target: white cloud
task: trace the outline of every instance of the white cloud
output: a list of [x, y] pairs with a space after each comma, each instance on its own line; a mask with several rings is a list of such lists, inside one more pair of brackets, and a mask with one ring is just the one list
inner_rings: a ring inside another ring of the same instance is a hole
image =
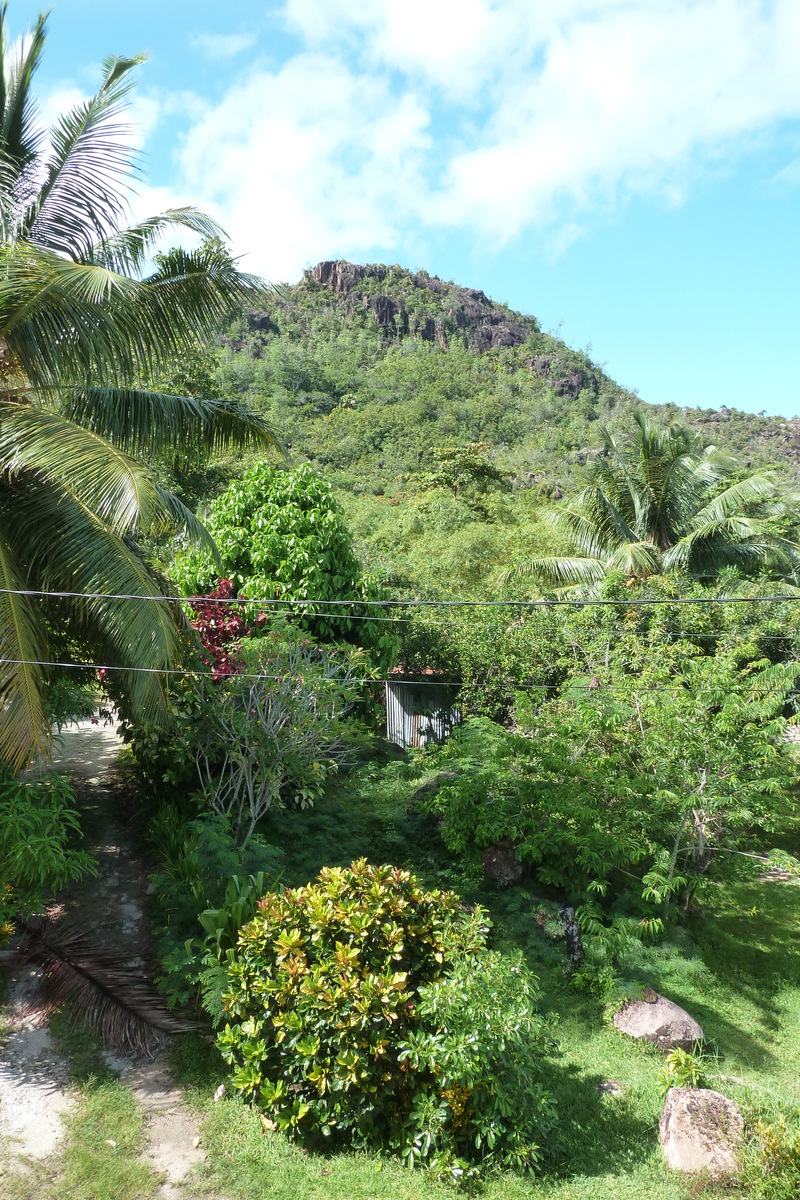
[[181, 188], [222, 216], [238, 251], [251, 250], [253, 267], [274, 278], [296, 278], [304, 264], [320, 256], [391, 254], [442, 228], [468, 231], [489, 250], [530, 230], [541, 230], [551, 253], [562, 251], [604, 210], [638, 193], [654, 193], [668, 204], [681, 204], [702, 172], [733, 160], [756, 138], [768, 137], [781, 121], [800, 119], [800, 5], [794, 0], [526, 0], [323, 0], [285, 0], [284, 22], [306, 47], [275, 71], [260, 67], [241, 73], [221, 102], [194, 118], [180, 153]]
[[516, 236], [528, 223], [555, 218], [564, 205], [582, 208], [634, 192], [656, 189], [671, 197], [680, 194], [680, 178], [703, 154], [735, 153], [741, 141], [780, 118], [800, 115], [800, 78], [795, 67], [800, 51], [800, 7], [777, 4], [771, 18], [759, 18], [760, 5], [734, 0], [717, 0], [711, 3], [630, 5], [611, 14], [600, 13], [568, 25], [548, 42], [539, 68], [518, 76], [495, 109], [478, 144], [453, 157], [438, 203], [440, 213], [501, 238]]
[[368, 5], [354, 0], [287, 0], [285, 16], [289, 26], [301, 34], [310, 45], [322, 45], [348, 37], [360, 52], [362, 60], [384, 65], [424, 79], [463, 99], [467, 98], [526, 32], [522, 6], [515, 1], [499, 5], [482, 0], [404, 0], [401, 5], [388, 0], [373, 0]]
[[213, 61], [224, 60], [235, 57], [253, 46], [256, 41], [256, 35], [251, 33], [241, 34], [196, 34], [190, 40], [190, 45]]
[[775, 174], [769, 182], [773, 184], [794, 188], [800, 185], [800, 158], [795, 158]]
[[46, 92], [39, 100], [39, 119], [45, 127], [51, 127], [61, 115], [87, 99], [89, 95], [70, 83], [64, 83], [55, 86]]
[[426, 110], [408, 93], [395, 97], [382, 79], [356, 76], [326, 56], [304, 55], [292, 59], [277, 73], [255, 70], [189, 131], [180, 158], [184, 181], [204, 205], [221, 214], [238, 250], [253, 250], [252, 266], [275, 279], [295, 279], [308, 260], [342, 252], [360, 252], [377, 245], [393, 245], [423, 189], [418, 167], [428, 147]]

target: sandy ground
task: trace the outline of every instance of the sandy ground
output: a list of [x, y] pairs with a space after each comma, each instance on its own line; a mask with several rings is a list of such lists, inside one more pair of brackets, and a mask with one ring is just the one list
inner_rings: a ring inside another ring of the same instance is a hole
[[[125, 945], [131, 963], [140, 962], [145, 943], [143, 908], [148, 883], [143, 866], [124, 843], [124, 836], [114, 816], [114, 762], [121, 745], [114, 727], [81, 722], [61, 733], [51, 767], [71, 777], [81, 795], [86, 822], [94, 827], [93, 850], [98, 860], [98, 877], [81, 884], [72, 899], [77, 911], [89, 914], [100, 940], [111, 946]], [[76, 1100], [69, 1087], [67, 1065], [53, 1043], [46, 1025], [42, 1028], [25, 1015], [25, 1007], [36, 981], [36, 970], [20, 969], [10, 974], [6, 999], [12, 1028], [0, 1051], [0, 1165], [4, 1170], [24, 1169], [25, 1159], [46, 1159], [55, 1152], [64, 1130], [62, 1117], [74, 1107]], [[181, 1197], [180, 1182], [204, 1159], [194, 1118], [184, 1104], [162, 1051], [153, 1059], [107, 1055], [108, 1063], [129, 1086], [148, 1117], [148, 1143], [145, 1154], [163, 1180], [159, 1195], [164, 1200]]]

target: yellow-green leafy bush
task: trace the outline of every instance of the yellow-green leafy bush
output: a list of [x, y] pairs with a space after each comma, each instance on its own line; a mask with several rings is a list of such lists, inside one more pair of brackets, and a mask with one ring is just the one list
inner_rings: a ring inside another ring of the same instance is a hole
[[395, 1134], [410, 1107], [415, 1084], [412, 1073], [399, 1056], [400, 1041], [414, 1022], [419, 987], [440, 977], [457, 948], [484, 942], [480, 917], [470, 919], [460, 909], [456, 894], [424, 891], [412, 874], [390, 866], [375, 867], [360, 859], [348, 868], [325, 868], [312, 885], [265, 895], [256, 918], [241, 929], [236, 959], [229, 969], [230, 989], [223, 999], [228, 1021], [218, 1040], [224, 1056], [234, 1065], [233, 1086], [263, 1107], [280, 1128], [324, 1135], [341, 1134], [357, 1142], [376, 1132]]
[[371, 1142], [390, 1146], [411, 1163], [427, 1161], [460, 1169], [460, 1159], [501, 1161], [530, 1166], [539, 1161], [537, 1139], [551, 1127], [554, 1109], [543, 1082], [543, 1061], [553, 1042], [537, 1011], [538, 983], [522, 964], [486, 951], [487, 923], [483, 911], [465, 912], [456, 894], [424, 890], [411, 874], [390, 866], [374, 867], [362, 859], [345, 868], [325, 868], [311, 885], [265, 896], [254, 919], [243, 928], [228, 973], [230, 987], [223, 999], [227, 1021], [218, 1044], [233, 1069], [233, 1086], [263, 1109], [278, 1128], [306, 1138], [325, 1137], [358, 1147]]

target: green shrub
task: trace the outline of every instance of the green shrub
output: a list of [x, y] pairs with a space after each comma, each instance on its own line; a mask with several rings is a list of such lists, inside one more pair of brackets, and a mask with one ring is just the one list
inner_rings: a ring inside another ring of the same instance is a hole
[[677, 1046], [667, 1054], [660, 1076], [661, 1088], [665, 1095], [671, 1087], [686, 1088], [702, 1088], [707, 1086], [706, 1073], [707, 1057], [701, 1045], [696, 1045], [691, 1053]]
[[750, 1200], [795, 1200], [800, 1193], [800, 1129], [788, 1130], [783, 1116], [770, 1124], [758, 1119], [754, 1128], [754, 1137], [743, 1153], [741, 1169], [738, 1181], [744, 1195]]
[[799, 670], [796, 662], [770, 664], [753, 645], [741, 644], [709, 657], [675, 644], [650, 659], [631, 643], [629, 667], [639, 669], [636, 677], [616, 669], [569, 681], [556, 699], [519, 695], [515, 706], [516, 728], [510, 731], [482, 717], [467, 720], [444, 746], [426, 755], [425, 766], [444, 772], [442, 786], [422, 803], [442, 820], [442, 835], [451, 852], [477, 857], [488, 847], [509, 838], [520, 861], [532, 865], [542, 883], [563, 889], [570, 903], [603, 899], [607, 909], [618, 899], [642, 918], [640, 936], [659, 934], [677, 901], [688, 910], [695, 895], [729, 853], [752, 848], [754, 834], [762, 840], [796, 811], [795, 766], [783, 740], [786, 706], [792, 702]]
[[[213, 965], [207, 956], [216, 948], [221, 959], [234, 943], [238, 927], [255, 912], [255, 901], [264, 891], [264, 878], [275, 879], [279, 871], [280, 853], [256, 836], [241, 850], [224, 818], [214, 815], [188, 820], [179, 807], [164, 805], [151, 823], [149, 837], [160, 858], [160, 870], [151, 877], [153, 889], [153, 911], [157, 914], [154, 932], [161, 971], [155, 983], [171, 1004], [192, 1004], [201, 992], [213, 988], [213, 980], [204, 974]], [[227, 912], [216, 921], [221, 933], [209, 932], [202, 918], [221, 909]], [[252, 907], [236, 906], [229, 893], [238, 886], [240, 897], [252, 897]]]
[[411, 874], [390, 866], [374, 867], [361, 859], [348, 868], [324, 868], [314, 884], [263, 897], [257, 917], [241, 930], [237, 953], [229, 969], [230, 989], [223, 999], [228, 1021], [218, 1040], [224, 1057], [234, 1066], [233, 1083], [237, 1090], [260, 1105], [280, 1129], [362, 1145], [372, 1138], [400, 1146], [416, 1095], [434, 1087], [431, 1072], [412, 1072], [400, 1047], [408, 1034], [418, 1023], [419, 988], [442, 977], [460, 949], [476, 951], [484, 945], [485, 931], [481, 913], [465, 916], [454, 893], [424, 892]]
[[[222, 572], [240, 593], [258, 599], [281, 599], [297, 625], [322, 640], [354, 642], [368, 648], [377, 667], [386, 671], [396, 662], [398, 642], [391, 625], [367, 619], [371, 612], [359, 606], [358, 601], [380, 597], [375, 582], [364, 577], [340, 508], [327, 481], [305, 464], [289, 471], [263, 460], [233, 483], [210, 505], [206, 523], [217, 544], [220, 561], [207, 550], [189, 550], [177, 557], [172, 574], [188, 594], [205, 593], [215, 586]], [[325, 603], [351, 599], [354, 605], [331, 609]]]
[[350, 757], [360, 742], [359, 723], [347, 719], [359, 699], [359, 680], [369, 671], [363, 652], [351, 647], [322, 647], [290, 630], [253, 640], [242, 640], [237, 649], [246, 671], [215, 680], [207, 674], [183, 677], [174, 686], [166, 725], [158, 728], [127, 724], [123, 732], [139, 766], [158, 789], [162, 785], [195, 795], [198, 805], [230, 819], [241, 844], [245, 844], [268, 809], [287, 803], [305, 807], [318, 797], [329, 775]]
[[26, 917], [41, 907], [56, 890], [96, 869], [95, 862], [89, 854], [74, 848], [71, 842], [80, 837], [79, 815], [75, 807], [75, 794], [69, 782], [58, 775], [39, 781], [20, 781], [14, 777], [9, 767], [0, 765], [0, 943], [11, 934], [14, 920]]
[[244, 846], [267, 811], [287, 800], [302, 808], [311, 804], [320, 795], [327, 777], [350, 758], [358, 742], [357, 727], [345, 719], [358, 698], [358, 664], [332, 649], [303, 644], [278, 643], [266, 657], [259, 655], [250, 674], [231, 677], [218, 686], [216, 698], [209, 706], [203, 726], [189, 731], [204, 800], [217, 814], [229, 817], [240, 843]]
[[556, 1108], [546, 1085], [546, 1056], [555, 1050], [550, 1024], [537, 1013], [541, 992], [521, 953], [509, 958], [494, 951], [479, 956], [463, 956], [447, 977], [419, 989], [418, 1027], [410, 1031], [399, 1056], [417, 1073], [428, 1073], [435, 1081], [434, 1093], [418, 1092], [408, 1120], [406, 1158], [412, 1164], [416, 1158], [445, 1159], [458, 1178], [459, 1162], [478, 1159], [487, 1164], [533, 1169], [541, 1163], [543, 1139], [553, 1146]]
[[267, 888], [264, 872], [242, 878], [235, 875], [229, 879], [224, 898], [219, 908], [208, 909], [198, 915], [198, 921], [205, 934], [201, 948], [201, 968], [199, 980], [203, 1006], [216, 1026], [222, 1022], [225, 1011], [223, 997], [228, 988], [228, 972], [235, 959], [239, 930], [256, 916], [259, 903]]

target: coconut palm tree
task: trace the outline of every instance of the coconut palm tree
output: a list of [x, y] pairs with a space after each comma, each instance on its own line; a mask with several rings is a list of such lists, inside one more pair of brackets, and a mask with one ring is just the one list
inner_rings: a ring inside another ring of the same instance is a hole
[[[164, 375], [171, 357], [214, 332], [233, 308], [264, 294], [264, 285], [240, 273], [221, 244], [215, 222], [192, 208], [175, 209], [129, 225], [128, 199], [136, 164], [122, 116], [136, 59], [108, 58], [97, 94], [68, 111], [46, 130], [40, 122], [31, 86], [47, 36], [44, 15], [16, 47], [8, 41], [5, 3], [0, 8], [0, 758], [20, 767], [50, 740], [45, 704], [50, 659], [48, 628], [72, 631], [103, 662], [118, 669], [129, 704], [142, 719], [155, 719], [163, 708], [165, 671], [177, 662], [181, 616], [168, 600], [166, 583], [144, 554], [140, 538], [178, 528], [194, 539], [210, 540], [194, 515], [162, 487], [151, 464], [156, 454], [236, 444], [266, 447], [275, 441], [262, 420], [235, 403], [203, 401], [145, 390], [141, 382]], [[206, 240], [199, 250], [155, 255], [158, 239], [184, 229]], [[36, 590], [68, 594], [45, 611]]]
[[531, 575], [546, 586], [561, 588], [595, 584], [614, 571], [636, 580], [675, 569], [702, 580], [714, 579], [724, 568], [736, 568], [743, 574], [764, 571], [793, 572], [800, 563], [800, 545], [778, 534], [774, 519], [788, 511], [788, 501], [777, 498], [777, 486], [770, 472], [760, 471], [740, 477], [740, 465], [734, 457], [716, 446], [704, 446], [698, 436], [681, 423], [665, 427], [637, 412], [633, 432], [621, 443], [605, 430], [603, 452], [591, 466], [590, 482], [570, 504], [549, 509], [546, 518], [555, 532], [575, 553], [535, 559], [514, 571], [513, 575]]

